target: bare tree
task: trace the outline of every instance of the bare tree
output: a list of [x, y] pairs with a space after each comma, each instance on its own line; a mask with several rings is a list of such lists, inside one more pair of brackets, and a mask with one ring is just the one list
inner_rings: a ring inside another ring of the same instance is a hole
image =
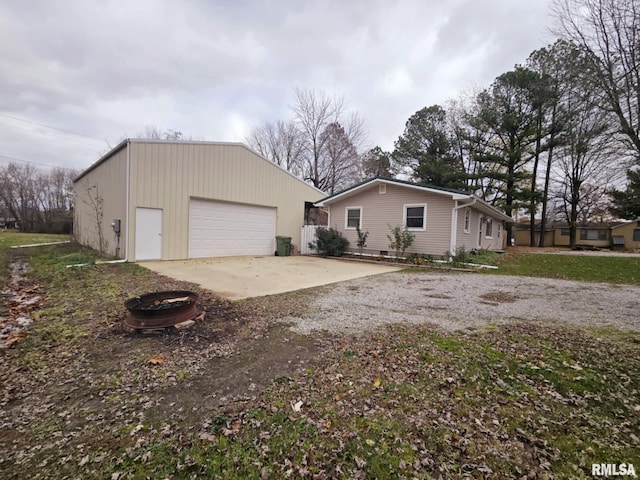
[[585, 52], [588, 65], [582, 75], [596, 87], [593, 92], [601, 108], [615, 115], [617, 119], [619, 137], [627, 148], [633, 151], [637, 162], [640, 162], [640, 3], [636, 0], [556, 0], [553, 7], [556, 19], [555, 33], [574, 43]]
[[570, 247], [576, 247], [577, 223], [581, 217], [584, 221], [593, 210], [589, 205], [596, 196], [606, 197], [606, 192], [621, 169], [616, 161], [618, 152], [610, 143], [610, 116], [593, 104], [593, 96], [588, 91], [578, 90], [565, 97], [564, 101], [568, 111], [575, 112], [572, 120], [566, 124], [565, 144], [559, 148], [556, 167], [558, 171], [558, 195], [562, 200], [566, 217], [570, 230]]
[[303, 136], [296, 123], [289, 121], [279, 120], [275, 122], [266, 121], [259, 126], [252, 128], [251, 132], [246, 140], [249, 146], [264, 157], [282, 167], [293, 174], [299, 176], [302, 174], [302, 158], [305, 147]]
[[163, 129], [154, 125], [146, 125], [143, 130], [137, 133], [136, 136], [138, 138], [160, 140], [187, 140], [181, 131], [174, 130], [170, 129]]
[[23, 231], [56, 232], [64, 233], [69, 232], [72, 219], [72, 182], [75, 172], [57, 168], [48, 172], [41, 170], [29, 164], [22, 165], [11, 163], [0, 169], [0, 209], [7, 211], [18, 223]]
[[[354, 169], [347, 165], [356, 161], [349, 155], [335, 156], [338, 150], [349, 143], [358, 154], [364, 142], [364, 134], [363, 123], [360, 117], [354, 113], [347, 116], [347, 105], [343, 98], [333, 97], [310, 90], [295, 89], [295, 102], [292, 107], [299, 130], [303, 133], [304, 149], [302, 157], [303, 179], [310, 182], [318, 188], [332, 192], [349, 182], [354, 180]], [[327, 142], [338, 141], [342, 147], [332, 146]], [[341, 129], [336, 130], [338, 124]]]
[[295, 89], [295, 102], [292, 108], [297, 122], [304, 135], [305, 144], [304, 179], [310, 181], [315, 187], [320, 188], [321, 153], [326, 139], [322, 135], [327, 125], [338, 122], [340, 117], [345, 109], [345, 99], [330, 97], [323, 93], [316, 93], [316, 91]]
[[29, 164], [21, 165], [14, 163], [9, 163], [0, 173], [0, 196], [6, 208], [19, 224], [21, 229], [25, 231], [34, 231], [38, 222], [38, 211], [36, 201], [36, 191], [35, 179], [37, 172], [36, 168]]
[[99, 251], [103, 253], [106, 249], [106, 243], [104, 234], [103, 223], [104, 212], [103, 205], [103, 197], [96, 184], [85, 189], [86, 196], [83, 195], [82, 202], [89, 207], [99, 241]]
[[339, 190], [347, 187], [357, 179], [360, 170], [359, 166], [360, 158], [357, 146], [353, 143], [358, 141], [362, 135], [361, 123], [358, 117], [353, 117], [346, 129], [338, 123], [332, 123], [327, 125], [321, 136], [323, 147], [321, 154], [322, 160], [319, 164], [317, 187], [332, 194]]

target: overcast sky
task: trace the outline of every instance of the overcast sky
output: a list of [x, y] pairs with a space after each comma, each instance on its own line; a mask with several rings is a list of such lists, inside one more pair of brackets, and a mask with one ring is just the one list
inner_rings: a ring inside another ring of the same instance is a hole
[[370, 144], [390, 150], [409, 116], [425, 106], [440, 104], [466, 90], [488, 86], [495, 77], [524, 61], [531, 51], [551, 43], [549, 0], [326, 0], [179, 0], [1, 0], [0, 5], [0, 166], [9, 162], [8, 157], [69, 168], [85, 169], [124, 137], [133, 137], [148, 125], [175, 130], [198, 139], [216, 141], [244, 141], [250, 128], [262, 121], [289, 118], [294, 88], [311, 89], [341, 96], [363, 117]]

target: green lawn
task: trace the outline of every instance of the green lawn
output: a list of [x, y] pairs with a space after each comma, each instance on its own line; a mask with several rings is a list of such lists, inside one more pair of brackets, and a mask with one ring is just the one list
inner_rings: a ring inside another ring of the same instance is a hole
[[508, 253], [498, 261], [499, 269], [486, 271], [484, 273], [495, 274], [554, 278], [570, 280], [623, 284], [640, 285], [640, 255], [636, 257], [626, 257], [548, 254]]
[[23, 233], [11, 230], [0, 230], [0, 251], [5, 247], [43, 243], [67, 241], [70, 240], [70, 235], [47, 234], [31, 233]]

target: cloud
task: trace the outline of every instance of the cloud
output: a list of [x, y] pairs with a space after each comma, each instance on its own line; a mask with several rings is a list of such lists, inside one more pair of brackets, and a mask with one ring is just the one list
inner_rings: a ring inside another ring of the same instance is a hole
[[[341, 96], [364, 118], [371, 143], [391, 148], [408, 117], [423, 106], [441, 103], [461, 90], [477, 84], [487, 85], [497, 76], [546, 43], [547, 2], [514, 2], [510, 0], [453, 0], [446, 2], [415, 0], [386, 1], [373, 0], [297, 2], [282, 0], [245, 1], [167, 0], [111, 1], [5, 0], [0, 7], [0, 112], [77, 132], [114, 143], [124, 135], [133, 135], [148, 124], [179, 130], [187, 135], [210, 140], [241, 141], [250, 127], [263, 121], [289, 117], [294, 87], [314, 89]], [[62, 136], [50, 131], [46, 136], [19, 128], [18, 122], [8, 126], [0, 125], [1, 154], [61, 165], [87, 166], [97, 159], [96, 148]]]

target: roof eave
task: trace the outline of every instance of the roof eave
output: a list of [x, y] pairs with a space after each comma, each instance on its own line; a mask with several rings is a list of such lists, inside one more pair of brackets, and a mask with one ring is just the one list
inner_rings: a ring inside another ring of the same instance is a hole
[[470, 194], [464, 194], [435, 189], [424, 186], [400, 182], [389, 179], [379, 178], [377, 177], [361, 183], [339, 193], [325, 198], [314, 204], [315, 206], [322, 207], [329, 205], [341, 199], [346, 198], [364, 189], [376, 184], [386, 184], [424, 191], [442, 195], [450, 196], [454, 200], [467, 200], [474, 197]]

